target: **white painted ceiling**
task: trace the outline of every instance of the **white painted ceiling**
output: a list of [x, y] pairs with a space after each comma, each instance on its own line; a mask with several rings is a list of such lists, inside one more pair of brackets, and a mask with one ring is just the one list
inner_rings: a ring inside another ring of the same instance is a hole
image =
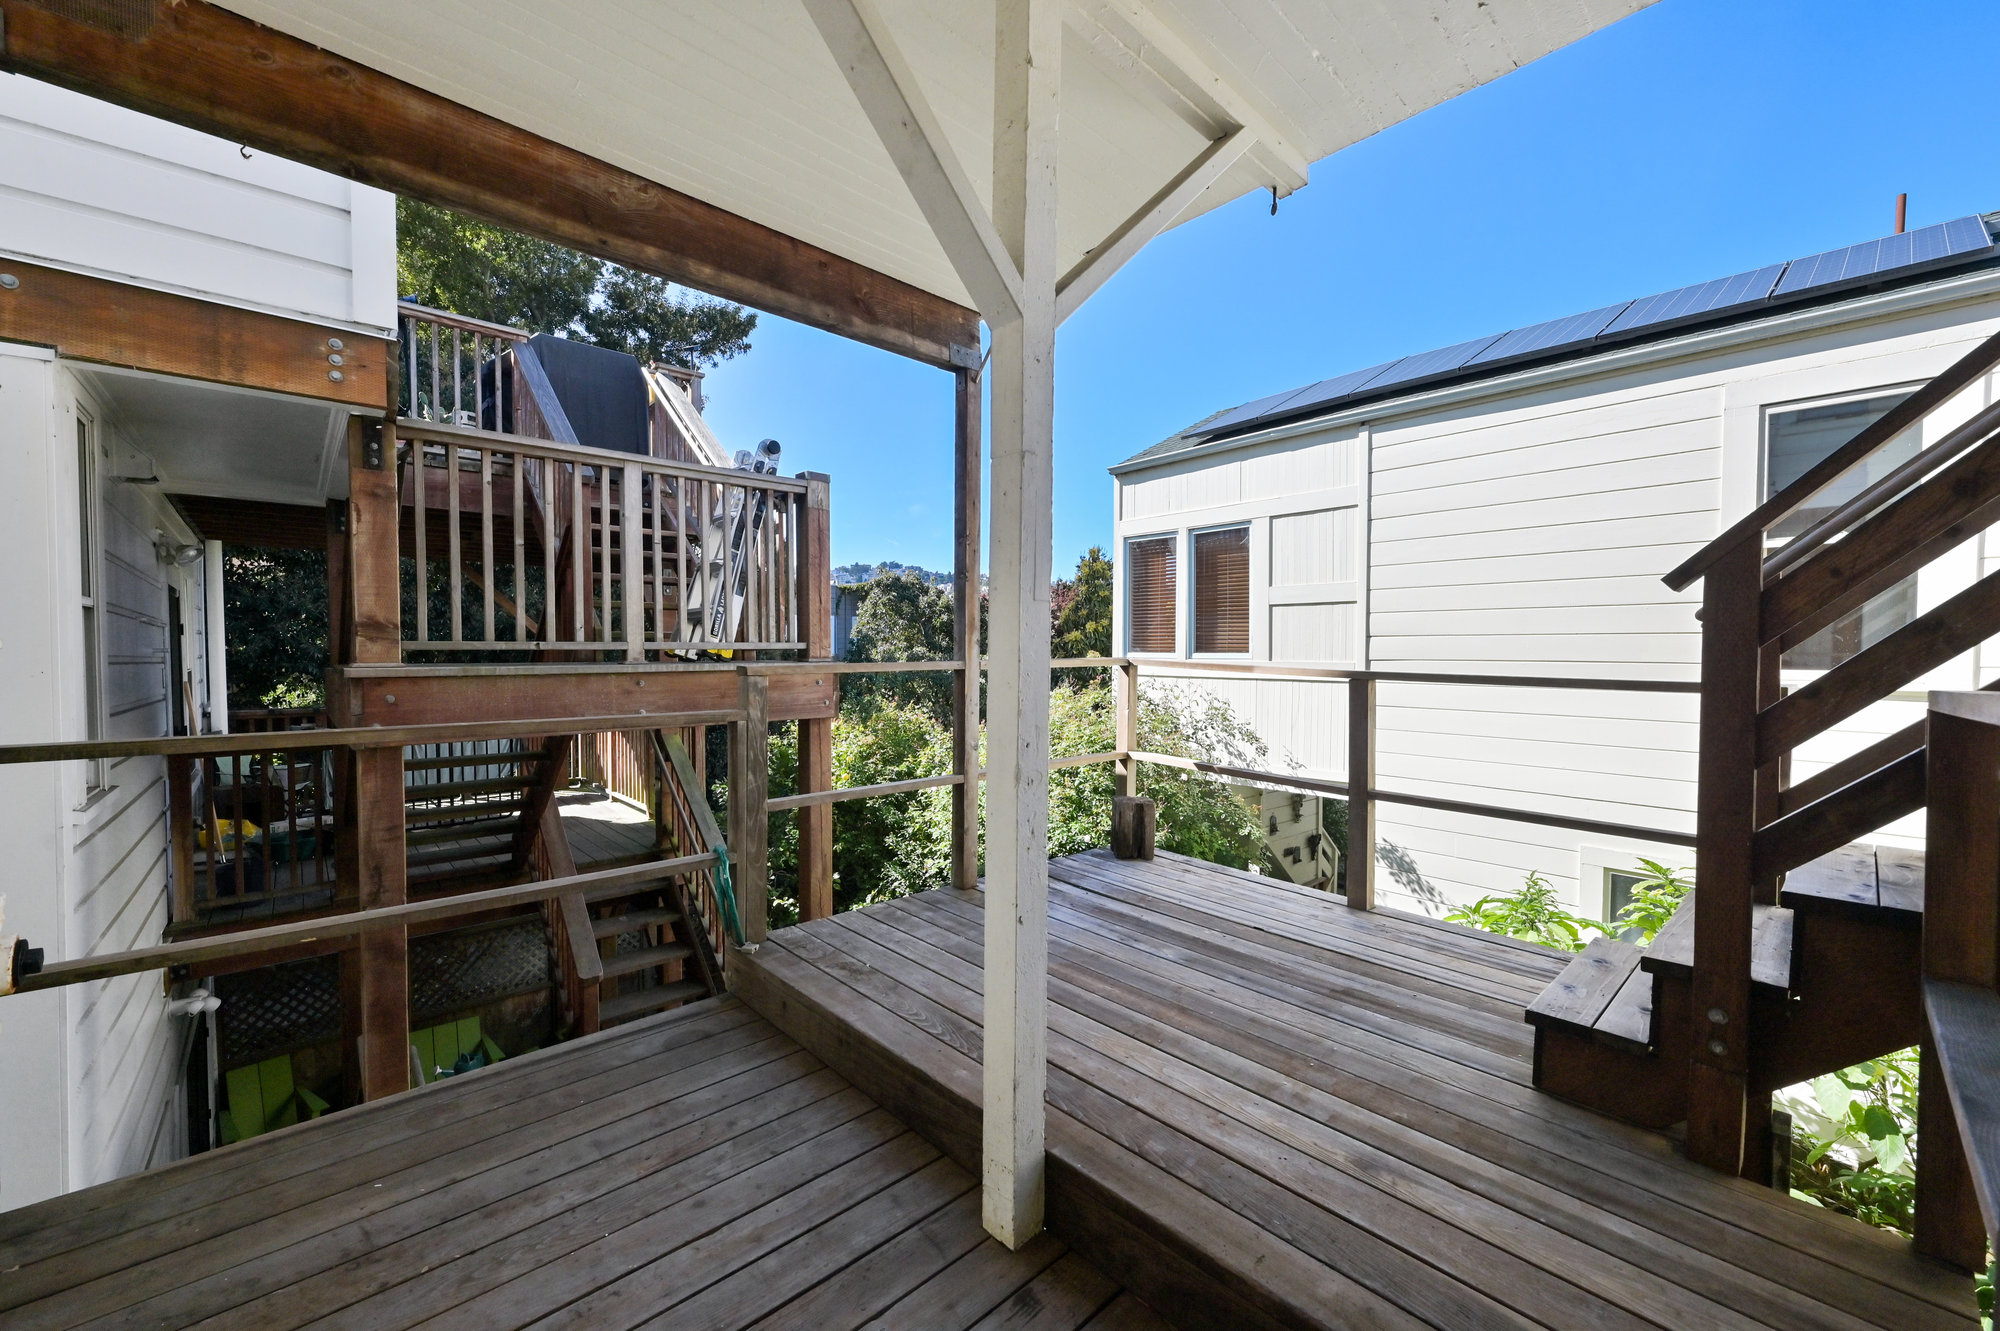
[[[231, 10], [960, 303], [971, 303], [798, 0], [339, 0], [223, 0]], [[1217, 114], [1217, 98], [1249, 108], [1268, 133], [1264, 148], [1239, 161], [1183, 217], [1191, 217], [1249, 191], [1291, 183], [1281, 161], [1311, 162], [1601, 28], [1651, 0], [1071, 0], [1066, 17], [1059, 196], [1062, 270], [1098, 244], [1209, 142], [1232, 127]], [[973, 180], [989, 179], [993, 22], [991, 0], [880, 0], [880, 6]], [[1175, 44], [1190, 49], [1202, 71], [1190, 79], [1161, 53]]]

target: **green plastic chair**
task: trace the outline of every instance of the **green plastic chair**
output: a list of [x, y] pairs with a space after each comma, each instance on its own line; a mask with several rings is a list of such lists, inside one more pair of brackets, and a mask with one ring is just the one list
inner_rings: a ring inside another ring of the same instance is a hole
[[233, 1069], [225, 1073], [230, 1105], [221, 1115], [223, 1142], [229, 1144], [301, 1122], [301, 1109], [307, 1119], [316, 1119], [330, 1107], [328, 1103], [308, 1089], [295, 1085], [290, 1055], [279, 1055], [253, 1066]]
[[422, 1084], [427, 1084], [442, 1076], [450, 1076], [502, 1061], [506, 1056], [493, 1041], [483, 1035], [479, 1019], [475, 1016], [412, 1032], [411, 1045], [415, 1058], [415, 1069]]

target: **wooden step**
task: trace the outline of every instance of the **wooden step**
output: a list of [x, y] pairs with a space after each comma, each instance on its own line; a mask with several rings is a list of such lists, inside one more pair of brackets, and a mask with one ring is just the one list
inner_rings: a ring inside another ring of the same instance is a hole
[[468, 864], [497, 858], [511, 861], [513, 851], [510, 833], [502, 844], [494, 844], [495, 838], [487, 837], [443, 844], [409, 853], [406, 860], [407, 868], [414, 869], [440, 864]]
[[1654, 1044], [1653, 1015], [1653, 976], [1639, 965], [1644, 955], [1640, 948], [1617, 939], [1594, 938], [1526, 1010], [1527, 1020], [1539, 1029], [1560, 1027], [1587, 1033], [1594, 1038], [1637, 1053], [1649, 1053]]
[[513, 836], [519, 828], [519, 815], [473, 819], [462, 823], [435, 823], [405, 833], [406, 846], [414, 846], [500, 835]]
[[425, 802], [479, 795], [521, 791], [535, 783], [535, 778], [524, 775], [511, 777], [406, 786], [406, 802]]
[[1875, 920], [1920, 929], [1924, 898], [1924, 852], [1854, 845], [1842, 848], [1787, 873], [1780, 896], [1781, 905], [1794, 910], [1838, 913], [1862, 920]]
[[593, 923], [594, 936], [600, 939], [651, 926], [668, 926], [680, 919], [679, 911], [667, 908], [632, 910], [622, 915], [594, 918]]
[[685, 980], [675, 983], [638, 990], [632, 993], [602, 998], [599, 1008], [600, 1027], [628, 1020], [674, 1005], [710, 996], [708, 989], [700, 981]]
[[[1752, 907], [1752, 983], [1781, 992], [1790, 989], [1794, 916], [1789, 908], [1758, 905]], [[1640, 964], [1650, 973], [1678, 978], [1691, 977], [1693, 965], [1695, 914], [1698, 892], [1690, 891], [1681, 907], [1644, 952]]]
[[685, 944], [675, 942], [616, 954], [602, 960], [603, 977], [608, 980], [622, 975], [631, 974], [689, 957], [693, 950]]
[[437, 770], [455, 767], [508, 766], [545, 761], [547, 755], [538, 749], [523, 752], [419, 758], [405, 758], [405, 771]]
[[516, 799], [482, 800], [432, 808], [407, 808], [404, 817], [407, 828], [476, 818], [488, 818], [507, 813], [520, 813], [525, 807], [524, 800]]

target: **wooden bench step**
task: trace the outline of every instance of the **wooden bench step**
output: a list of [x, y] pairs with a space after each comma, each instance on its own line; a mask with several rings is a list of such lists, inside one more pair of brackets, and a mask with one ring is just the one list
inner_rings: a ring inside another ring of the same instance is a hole
[[599, 1018], [601, 1027], [642, 1016], [679, 1003], [683, 1003], [710, 996], [707, 987], [698, 981], [685, 980], [672, 984], [653, 987], [614, 997], [605, 997], [600, 1001]]
[[488, 818], [504, 814], [522, 812], [525, 807], [525, 801], [518, 799], [484, 800], [430, 808], [407, 808], [405, 815], [406, 828], [478, 818]]
[[1924, 852], [1851, 844], [1787, 873], [1779, 900], [1789, 909], [1838, 913], [1852, 918], [1873, 919], [1914, 928], [1921, 926], [1924, 898]]
[[1529, 1022], [1538, 1026], [1566, 1025], [1586, 1030], [1593, 1029], [1639, 967], [1642, 950], [1621, 940], [1600, 937], [1592, 940], [1525, 1010]]
[[603, 977], [607, 979], [634, 973], [686, 958], [692, 954], [692, 949], [686, 945], [676, 942], [615, 954], [602, 960]]
[[[1786, 907], [1755, 905], [1753, 909], [1751, 982], [1779, 991], [1790, 989], [1794, 913]], [[1640, 965], [1652, 974], [1679, 977], [1691, 976], [1693, 963], [1695, 914], [1698, 892], [1690, 891], [1681, 907], [1644, 952]]]
[[668, 908], [652, 908], [629, 911], [624, 914], [597, 918], [593, 920], [593, 935], [600, 939], [651, 926], [667, 926], [679, 920], [679, 911]]
[[406, 832], [406, 845], [416, 846], [503, 835], [513, 837], [520, 825], [518, 814], [506, 816], [474, 819], [459, 823], [439, 823]]

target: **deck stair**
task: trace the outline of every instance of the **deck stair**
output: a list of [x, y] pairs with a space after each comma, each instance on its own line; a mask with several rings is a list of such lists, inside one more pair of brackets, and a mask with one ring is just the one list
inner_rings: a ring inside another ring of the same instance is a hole
[[[1778, 904], [1752, 907], [1750, 1054], [1752, 1087], [1763, 1094], [1915, 1044], [1921, 1035], [1920, 956], [1923, 856], [1919, 853], [1850, 845], [1795, 870], [1785, 879]], [[1698, 892], [1693, 892], [1647, 948], [1607, 937], [1593, 940], [1526, 1010], [1535, 1030], [1535, 1084], [1541, 1089], [1641, 1126], [1664, 1129], [1686, 1118], [1686, 1081]]]

